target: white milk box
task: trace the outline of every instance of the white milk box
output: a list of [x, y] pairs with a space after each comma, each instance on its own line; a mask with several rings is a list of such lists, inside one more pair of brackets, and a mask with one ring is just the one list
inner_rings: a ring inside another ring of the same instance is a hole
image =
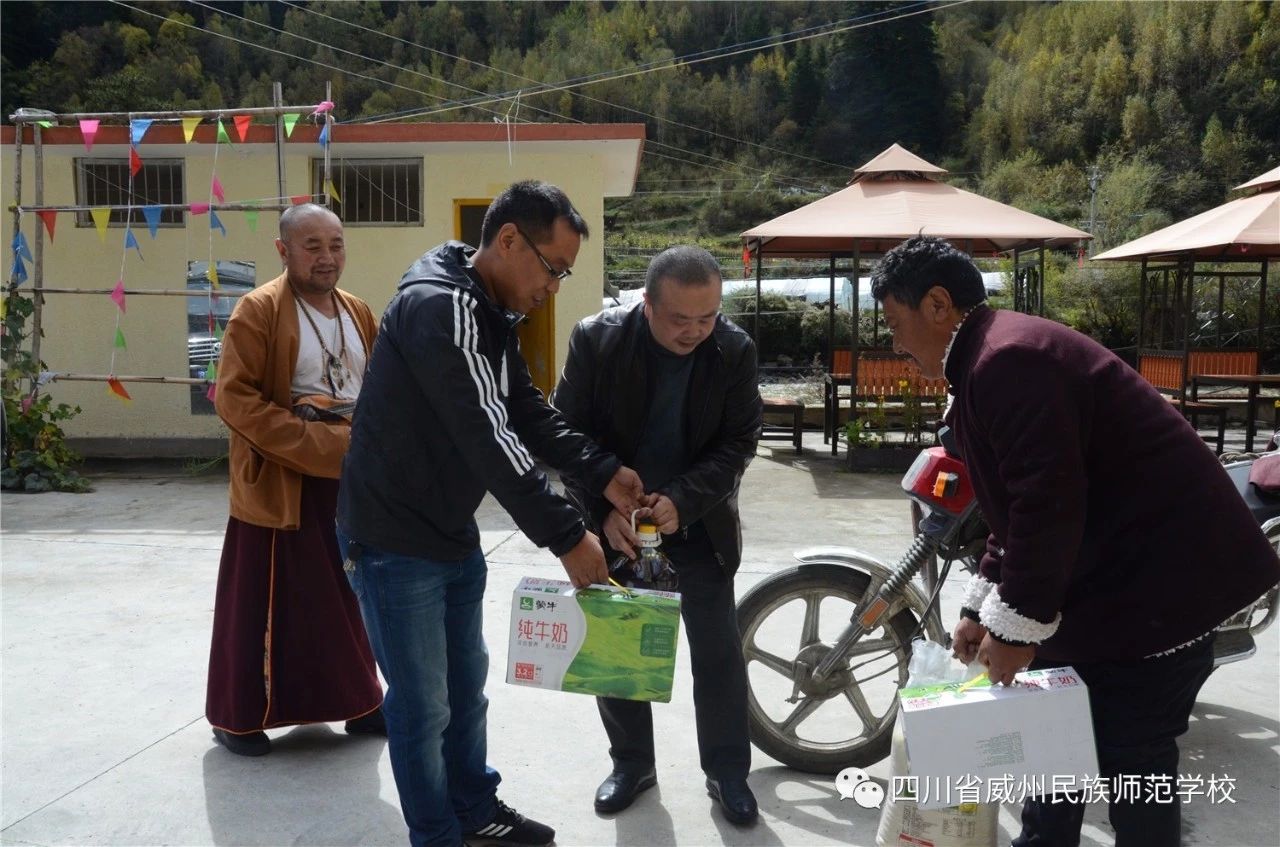
[[670, 702], [680, 621], [680, 595], [672, 592], [598, 585], [576, 590], [568, 581], [525, 577], [513, 592], [506, 681], [511, 684], [642, 701]]

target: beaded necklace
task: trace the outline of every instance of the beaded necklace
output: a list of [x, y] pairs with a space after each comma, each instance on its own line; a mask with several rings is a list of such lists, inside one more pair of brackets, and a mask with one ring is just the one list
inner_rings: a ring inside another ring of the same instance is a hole
[[347, 351], [343, 318], [344, 309], [335, 292], [329, 292], [334, 304], [338, 326], [339, 349], [336, 355], [327, 346], [316, 322], [311, 313], [311, 309], [291, 286], [292, 293], [299, 304], [313, 331], [321, 348], [324, 361], [324, 376], [329, 385], [331, 396], [337, 398], [338, 392], [344, 388], [348, 372], [345, 362]]

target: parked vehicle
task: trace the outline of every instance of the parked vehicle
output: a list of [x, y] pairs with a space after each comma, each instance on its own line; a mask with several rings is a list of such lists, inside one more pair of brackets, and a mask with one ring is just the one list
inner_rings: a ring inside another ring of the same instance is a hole
[[[925, 449], [902, 480], [920, 533], [893, 567], [857, 549], [821, 546], [796, 552], [799, 565], [769, 577], [750, 589], [738, 605], [738, 618], [749, 683], [749, 722], [752, 741], [766, 754], [798, 770], [829, 775], [851, 766], [865, 767], [888, 756], [897, 708], [896, 691], [906, 683], [912, 641], [920, 636], [948, 646], [951, 638], [939, 612], [938, 592], [955, 562], [972, 574], [984, 552], [988, 533], [963, 463], [946, 449], [950, 436], [945, 427], [938, 435], [943, 446]], [[1242, 660], [1256, 652], [1254, 638], [1273, 623], [1280, 608], [1279, 585], [1222, 624], [1215, 641], [1215, 665]], [[1263, 495], [1247, 482], [1251, 458], [1225, 465], [1280, 556], [1280, 496]]]
[[[209, 317], [211, 312], [219, 325], [224, 328], [240, 295], [251, 291], [255, 285], [255, 265], [251, 262], [218, 260], [216, 265], [219, 282], [219, 289], [213, 293], [208, 275], [208, 261], [189, 261], [186, 286], [189, 291], [211, 291], [211, 297], [187, 296], [187, 341], [189, 376], [195, 379], [203, 379], [209, 364], [218, 361], [221, 351], [221, 342], [211, 327]], [[190, 394], [193, 413], [213, 414], [213, 407], [206, 397], [206, 388], [202, 385], [192, 385]]]

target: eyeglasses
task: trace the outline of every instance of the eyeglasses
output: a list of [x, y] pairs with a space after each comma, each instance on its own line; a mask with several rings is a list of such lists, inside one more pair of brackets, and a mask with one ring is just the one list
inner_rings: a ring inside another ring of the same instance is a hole
[[561, 271], [556, 271], [549, 263], [530, 238], [517, 225], [516, 230], [522, 237], [533, 251], [549, 275], [561, 281], [572, 275], [571, 269], [567, 268]]

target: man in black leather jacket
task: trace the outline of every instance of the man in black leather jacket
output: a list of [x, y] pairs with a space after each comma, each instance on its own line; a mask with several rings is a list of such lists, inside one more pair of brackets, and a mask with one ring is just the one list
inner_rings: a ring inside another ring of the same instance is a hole
[[[757, 351], [750, 336], [719, 314], [722, 282], [716, 260], [702, 248], [680, 246], [660, 253], [648, 267], [643, 304], [607, 310], [578, 324], [571, 335], [568, 356], [552, 402], [570, 424], [640, 474], [666, 552], [678, 572], [683, 618], [691, 651], [697, 735], [708, 791], [732, 822], [749, 825], [757, 818], [757, 804], [745, 780], [750, 767], [746, 678], [736, 623], [733, 578], [742, 557], [737, 497], [741, 476], [754, 453], [761, 427], [762, 405], [757, 379]], [[656, 781], [651, 707], [645, 702], [601, 698], [597, 701], [609, 739], [613, 770], [597, 791], [594, 807], [601, 812], [620, 812]], [[602, 532], [613, 552], [634, 555], [637, 542], [629, 520], [570, 471], [563, 475], [569, 496], [578, 503], [589, 527]]]

